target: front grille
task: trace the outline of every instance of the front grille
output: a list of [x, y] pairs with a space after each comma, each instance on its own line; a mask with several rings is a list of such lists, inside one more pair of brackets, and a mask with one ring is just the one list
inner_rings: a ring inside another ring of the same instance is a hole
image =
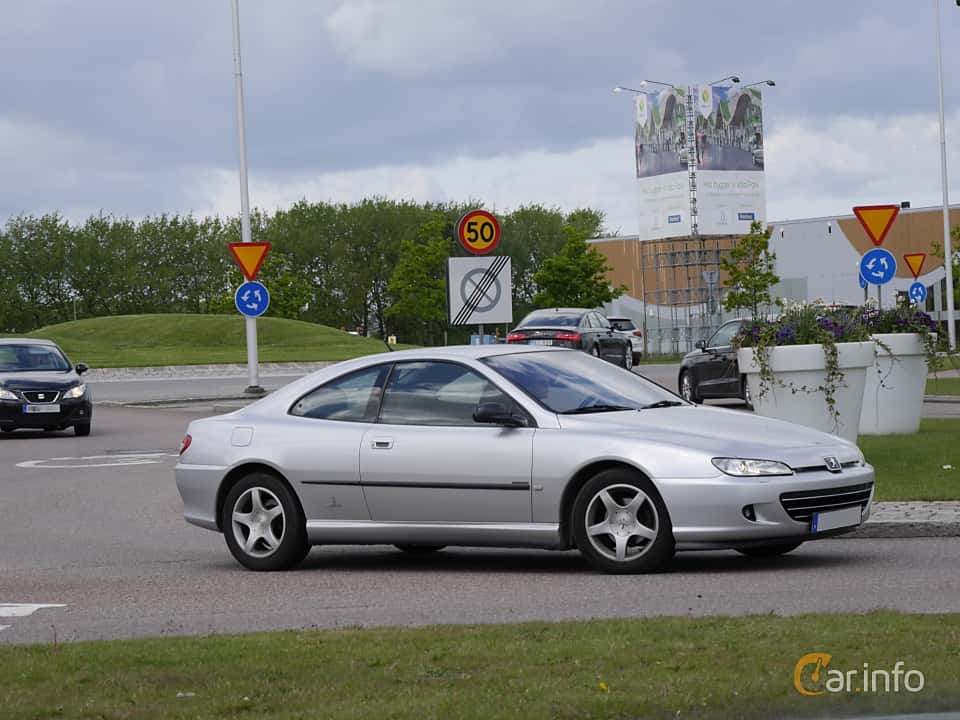
[[53, 403], [58, 400], [60, 393], [57, 391], [51, 391], [21, 391], [26, 400], [32, 404], [40, 404]]
[[869, 482], [860, 484], [842, 487], [800, 491], [784, 493], [780, 495], [780, 501], [786, 512], [792, 519], [803, 522], [810, 521], [813, 513], [835, 510], [858, 505], [863, 509], [870, 499], [873, 483]]
[[[821, 472], [828, 471], [827, 465], [823, 464], [817, 465], [805, 466], [793, 468], [794, 472], [798, 474], [800, 473], [813, 472]], [[860, 463], [856, 460], [852, 461], [848, 461], [841, 464], [842, 469], [845, 469], [858, 466]]]

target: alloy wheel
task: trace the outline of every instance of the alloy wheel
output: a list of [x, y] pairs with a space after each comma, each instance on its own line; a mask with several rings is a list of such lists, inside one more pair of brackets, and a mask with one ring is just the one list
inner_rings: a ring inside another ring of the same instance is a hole
[[282, 505], [278, 497], [272, 492], [264, 487], [254, 486], [243, 492], [234, 504], [231, 517], [232, 531], [239, 547], [250, 557], [263, 558], [270, 556], [281, 546], [286, 528], [286, 521]]
[[587, 538], [594, 550], [607, 559], [619, 562], [631, 561], [645, 554], [652, 546], [658, 535], [660, 520], [656, 506], [645, 492], [632, 484], [615, 484], [603, 488], [593, 496], [587, 504], [584, 518]]

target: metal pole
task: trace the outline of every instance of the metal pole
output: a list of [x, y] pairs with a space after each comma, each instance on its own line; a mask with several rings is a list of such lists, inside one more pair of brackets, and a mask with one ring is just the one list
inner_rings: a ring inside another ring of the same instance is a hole
[[949, 198], [947, 173], [943, 86], [940, 16], [939, 0], [934, 0], [936, 20], [939, 116], [939, 125], [941, 160], [941, 174], [943, 207], [944, 261], [946, 277], [946, 294], [948, 341], [950, 351], [956, 351], [956, 335], [954, 319], [954, 298], [952, 253], [949, 216]]
[[[232, 0], [233, 37], [235, 89], [239, 155], [240, 188], [241, 192], [241, 242], [252, 242], [250, 220], [245, 131], [239, 19], [239, 0]], [[253, 394], [261, 394], [265, 391], [259, 386], [258, 373], [257, 318], [246, 317], [246, 337], [248, 368], [248, 386], [244, 391]]]

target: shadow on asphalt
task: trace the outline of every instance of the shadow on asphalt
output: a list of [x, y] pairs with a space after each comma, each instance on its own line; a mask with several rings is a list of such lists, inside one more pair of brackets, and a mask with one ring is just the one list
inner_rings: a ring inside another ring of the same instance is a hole
[[[418, 573], [425, 572], [549, 574], [590, 575], [603, 574], [592, 569], [577, 551], [495, 550], [453, 548], [424, 555], [415, 555], [384, 547], [328, 546], [321, 548], [315, 547], [295, 571], [302, 572], [403, 572]], [[678, 553], [662, 574], [690, 575], [725, 572], [733, 573], [822, 569], [841, 567], [863, 563], [864, 559], [855, 552], [840, 554], [801, 548], [793, 554], [775, 558], [748, 558], [731, 551], [693, 552]], [[211, 569], [234, 569], [238, 572], [248, 572], [228, 558], [208, 564]]]

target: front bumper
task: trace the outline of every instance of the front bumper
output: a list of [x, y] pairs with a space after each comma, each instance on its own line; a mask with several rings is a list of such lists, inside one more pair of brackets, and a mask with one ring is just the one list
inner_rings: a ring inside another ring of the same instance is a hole
[[[706, 479], [658, 480], [657, 485], [670, 513], [677, 550], [722, 549], [818, 539], [851, 531], [856, 525], [813, 534], [809, 520], [795, 520], [788, 514], [780, 495], [805, 491], [826, 491], [869, 484], [869, 496], [862, 506], [859, 525], [868, 519], [873, 500], [874, 470], [870, 465], [846, 468], [836, 475], [827, 471], [805, 472], [793, 475], [762, 478], [739, 478], [722, 475]], [[752, 508], [755, 519], [750, 519], [743, 513], [746, 507]]]
[[9, 400], [0, 401], [0, 426], [4, 429], [42, 429], [72, 426], [91, 422], [93, 411], [92, 402], [88, 396], [76, 399], [59, 401], [59, 412], [28, 413], [24, 411], [24, 402]]

